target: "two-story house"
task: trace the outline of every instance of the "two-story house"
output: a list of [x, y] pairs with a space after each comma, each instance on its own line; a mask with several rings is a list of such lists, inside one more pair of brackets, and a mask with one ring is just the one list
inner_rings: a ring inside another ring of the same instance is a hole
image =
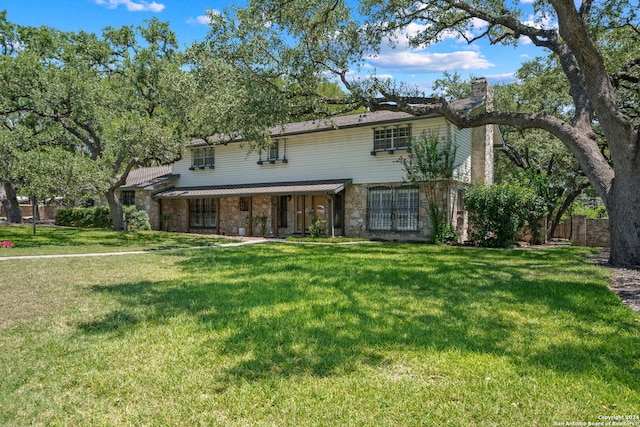
[[[464, 235], [466, 223], [457, 211], [461, 210], [463, 191], [457, 191], [469, 182], [493, 183], [493, 148], [503, 143], [495, 126], [459, 130], [439, 115], [417, 117], [403, 112], [377, 111], [359, 114], [287, 124], [270, 130], [274, 144], [260, 152], [248, 152], [246, 145], [235, 141], [224, 144], [209, 143], [203, 140], [195, 141], [182, 159], [173, 164], [174, 186], [151, 193], [155, 210], [163, 224], [156, 220], [153, 227], [179, 232], [198, 232], [228, 235], [254, 235], [283, 236], [308, 234], [311, 224], [322, 225], [327, 236], [343, 236], [393, 240], [414, 240], [429, 239], [431, 231], [423, 188], [406, 183], [398, 157], [409, 152], [412, 139], [424, 132], [437, 133], [442, 139], [447, 138], [457, 145], [459, 187], [449, 195], [449, 206], [456, 225]], [[453, 102], [454, 108], [472, 114], [485, 110], [492, 100], [491, 89], [484, 78], [473, 82], [473, 94], [471, 98]]]

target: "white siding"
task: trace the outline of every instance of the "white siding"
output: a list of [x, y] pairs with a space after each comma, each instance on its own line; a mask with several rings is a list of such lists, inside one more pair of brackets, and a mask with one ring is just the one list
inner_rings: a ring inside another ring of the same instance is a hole
[[[370, 155], [373, 148], [373, 126], [364, 126], [360, 128], [341, 129], [286, 137], [286, 157], [289, 163], [282, 163], [280, 159], [274, 165], [266, 161], [261, 165], [256, 164], [259, 158], [257, 153], [247, 153], [247, 147], [237, 143], [215, 146], [215, 169], [189, 170], [191, 163], [191, 153], [187, 152], [182, 160], [174, 164], [173, 173], [180, 174], [178, 187], [299, 181], [304, 180], [352, 179], [354, 184], [365, 184], [401, 182], [403, 177], [400, 164], [395, 161], [402, 155], [406, 155], [406, 150], [400, 150], [392, 154], [385, 152], [378, 152], [376, 156]], [[444, 138], [449, 130], [444, 118], [430, 118], [422, 120], [411, 121], [413, 137], [417, 136], [424, 132], [437, 132]], [[454, 133], [459, 146], [458, 157], [466, 161], [470, 154], [470, 132], [461, 131]], [[285, 147], [281, 141], [280, 146], [280, 157], [282, 157]], [[267, 159], [263, 153], [262, 160]]]
[[472, 129], [459, 129], [455, 128], [453, 132], [454, 136], [454, 142], [458, 144], [457, 155], [457, 163], [460, 165], [454, 173], [455, 177], [467, 183], [469, 183], [471, 179], [471, 165]]

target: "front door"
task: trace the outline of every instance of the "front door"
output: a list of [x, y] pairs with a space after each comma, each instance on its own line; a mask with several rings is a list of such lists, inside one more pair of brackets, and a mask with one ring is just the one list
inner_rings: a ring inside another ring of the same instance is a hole
[[324, 195], [301, 195], [296, 197], [296, 225], [295, 232], [303, 235], [308, 233], [309, 227], [313, 224], [314, 220], [323, 220], [322, 224], [326, 224], [327, 216], [327, 197]]

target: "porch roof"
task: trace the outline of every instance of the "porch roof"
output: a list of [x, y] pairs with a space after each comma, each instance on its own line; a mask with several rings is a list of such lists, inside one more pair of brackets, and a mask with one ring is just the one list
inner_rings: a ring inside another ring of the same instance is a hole
[[351, 184], [352, 179], [340, 179], [336, 180], [307, 181], [289, 182], [263, 183], [228, 185], [193, 187], [181, 187], [164, 189], [152, 195], [158, 199], [187, 199], [211, 197], [243, 197], [256, 196], [260, 195], [265, 196], [315, 194], [336, 194], [342, 191], [347, 186]]

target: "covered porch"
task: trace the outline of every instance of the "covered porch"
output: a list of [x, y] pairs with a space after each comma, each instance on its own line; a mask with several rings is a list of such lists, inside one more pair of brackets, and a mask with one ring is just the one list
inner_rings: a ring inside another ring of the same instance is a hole
[[160, 213], [160, 229], [168, 231], [213, 233], [225, 235], [238, 235], [284, 237], [291, 235], [305, 236], [310, 234], [310, 227], [314, 225], [323, 227], [325, 236], [344, 236], [344, 200], [345, 188], [351, 184], [351, 179], [246, 184], [197, 187], [182, 187], [170, 188], [154, 193], [152, 197], [158, 202]]

